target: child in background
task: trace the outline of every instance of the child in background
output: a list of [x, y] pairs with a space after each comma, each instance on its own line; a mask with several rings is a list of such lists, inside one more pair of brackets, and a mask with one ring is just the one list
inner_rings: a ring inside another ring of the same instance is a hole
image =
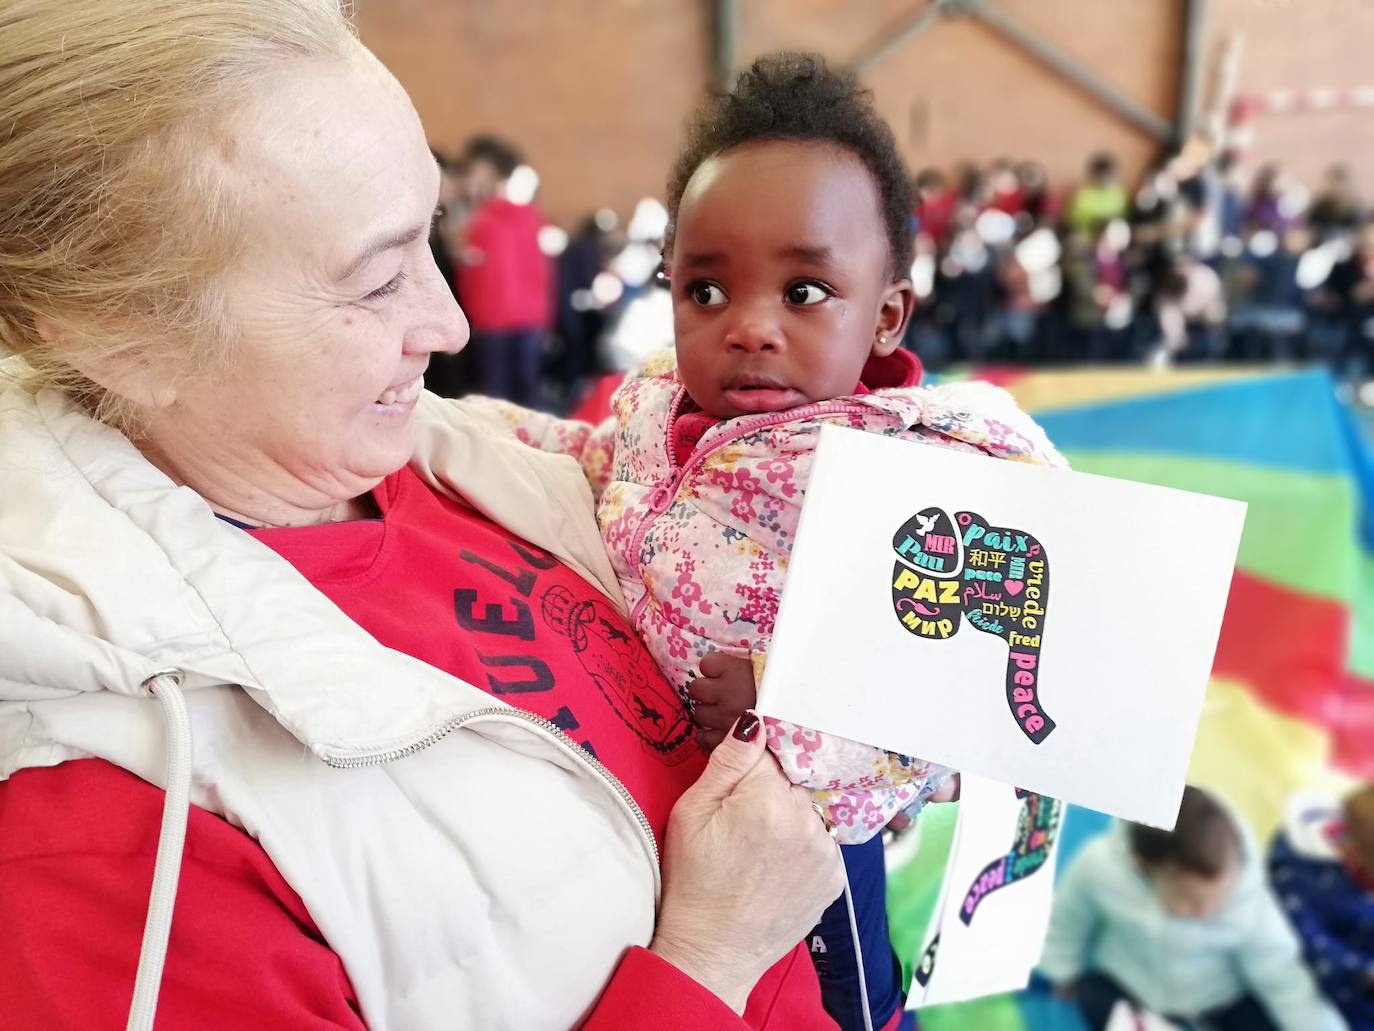
[[1076, 1003], [1094, 1031], [1105, 1028], [1118, 1006], [1138, 1007], [1186, 1024], [1195, 1022], [1218, 1031], [1319, 1031], [1343, 1028], [1343, 1022], [1325, 1006], [1300, 958], [1298, 942], [1263, 879], [1261, 862], [1237, 823], [1216, 799], [1190, 785], [1184, 794], [1175, 831], [1167, 832], [1141, 825], [1119, 824], [1081, 849], [1059, 884], [1040, 970]]
[[1303, 945], [1303, 951], [1323, 991], [1355, 1031], [1374, 1031], [1374, 782], [1351, 793], [1342, 804], [1300, 798], [1292, 807], [1287, 825], [1276, 838], [1268, 859], [1274, 887]]
[[1088, 163], [1085, 182], [1072, 194], [1066, 213], [1066, 222], [1071, 230], [1083, 233], [1090, 238], [1096, 239], [1109, 222], [1127, 217], [1130, 197], [1120, 179], [1120, 168], [1117, 159], [1109, 153], [1103, 152], [1093, 156]]
[[[783, 54], [762, 58], [742, 74], [731, 94], [710, 99], [696, 117], [670, 179], [665, 267], [671, 284], [676, 346], [630, 377], [611, 402], [615, 417], [595, 433], [525, 413], [517, 431], [531, 445], [579, 453], [600, 496], [599, 524], [637, 629], [665, 673], [688, 697], [704, 747], [712, 747], [756, 698], [751, 657], [768, 647], [820, 427], [829, 423], [1014, 460], [1063, 464], [1040, 431], [1003, 392], [983, 383], [921, 389], [919, 362], [898, 347], [914, 304], [910, 187], [890, 130], [852, 78], [830, 72], [818, 56]], [[897, 814], [913, 811], [939, 786], [945, 772], [920, 761], [769, 720], [768, 741], [792, 781], [815, 789], [842, 841], [864, 842], [843, 849], [858, 918], [872, 1025], [896, 1027], [902, 1019], [900, 970], [887, 935], [881, 828]], [[845, 1028], [864, 1026], [845, 900], [839, 899], [810, 939], [827, 1010]], [[835, 684], [836, 691], [862, 690], [861, 685]]]

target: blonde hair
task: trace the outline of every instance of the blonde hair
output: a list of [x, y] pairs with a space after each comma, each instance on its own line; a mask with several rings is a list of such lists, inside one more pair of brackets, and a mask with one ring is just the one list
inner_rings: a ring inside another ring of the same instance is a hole
[[128, 431], [138, 423], [138, 405], [99, 386], [78, 371], [78, 366], [124, 368], [171, 362], [190, 371], [224, 357], [230, 337], [215, 279], [231, 260], [237, 244], [234, 206], [212, 168], [211, 148], [234, 146], [217, 128], [259, 88], [266, 74], [292, 59], [346, 56], [357, 41], [343, 0], [9, 0], [0, 9], [0, 345], [26, 358], [29, 386], [60, 386], [97, 417]]

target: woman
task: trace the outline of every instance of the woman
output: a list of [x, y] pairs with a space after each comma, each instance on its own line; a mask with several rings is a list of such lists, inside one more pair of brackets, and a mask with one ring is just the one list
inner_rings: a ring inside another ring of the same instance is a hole
[[0, 16], [0, 340], [11, 352], [0, 410], [0, 954], [8, 1027], [116, 1026], [157, 1027], [433, 1028], [826, 1026], [810, 966], [797, 943], [842, 886], [839, 859], [805, 797], [767, 760], [753, 715], [704, 763], [679, 704], [629, 631], [580, 472], [572, 461], [529, 451], [462, 408], [420, 392], [428, 356], [462, 348], [468, 330], [426, 246], [440, 176], [405, 92], [354, 38], [335, 0], [11, 0]]

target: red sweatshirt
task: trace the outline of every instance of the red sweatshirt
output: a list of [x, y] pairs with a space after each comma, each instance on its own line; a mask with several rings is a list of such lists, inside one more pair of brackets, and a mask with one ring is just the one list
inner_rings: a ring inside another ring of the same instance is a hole
[[469, 255], [456, 269], [458, 287], [465, 313], [474, 333], [510, 331], [520, 329], [546, 329], [551, 326], [554, 307], [551, 263], [538, 246], [538, 233], [544, 221], [534, 205], [519, 205], [498, 196], [483, 203], [474, 214], [464, 243]]
[[[635, 797], [660, 840], [670, 807], [703, 766], [680, 704], [624, 620], [598, 591], [547, 555], [425, 487], [408, 469], [386, 479], [374, 495], [385, 517], [306, 529], [254, 531], [383, 644], [417, 656], [553, 721], [606, 762]], [[0, 785], [0, 928], [23, 928], [0, 936], [0, 1028], [121, 1028], [132, 992], [163, 803], [162, 791], [101, 760], [86, 760], [19, 772]], [[214, 1028], [364, 1028], [347, 975], [300, 900], [253, 839], [211, 813], [192, 807], [158, 1017], [159, 1030]], [[714, 995], [644, 949], [629, 949], [586, 1025], [589, 1031], [656, 1029], [834, 1028], [822, 1008], [815, 973], [800, 945], [757, 984], [743, 1021]]]

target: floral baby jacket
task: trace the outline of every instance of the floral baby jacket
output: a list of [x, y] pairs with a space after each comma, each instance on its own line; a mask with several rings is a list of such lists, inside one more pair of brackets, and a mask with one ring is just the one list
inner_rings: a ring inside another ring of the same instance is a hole
[[[1002, 389], [980, 381], [883, 389], [786, 410], [723, 420], [707, 430], [685, 461], [679, 463], [670, 442], [673, 421], [691, 402], [677, 374], [673, 352], [662, 352], [629, 377], [612, 398], [613, 418], [594, 431], [580, 432], [570, 423], [527, 419], [516, 423], [516, 434], [535, 446], [578, 454], [599, 497], [598, 523], [638, 633], [670, 682], [680, 690], [699, 675], [701, 657], [713, 650], [754, 659], [757, 672], [769, 644], [821, 426], [831, 424], [1017, 461], [1066, 465], [1039, 428]], [[791, 781], [811, 789], [842, 844], [866, 841], [900, 811], [914, 811], [949, 772], [934, 764], [770, 718], [766, 720], [768, 744]], [[863, 690], [861, 684], [835, 684], [835, 691]], [[893, 358], [917, 368], [911, 358], [900, 353]]]

